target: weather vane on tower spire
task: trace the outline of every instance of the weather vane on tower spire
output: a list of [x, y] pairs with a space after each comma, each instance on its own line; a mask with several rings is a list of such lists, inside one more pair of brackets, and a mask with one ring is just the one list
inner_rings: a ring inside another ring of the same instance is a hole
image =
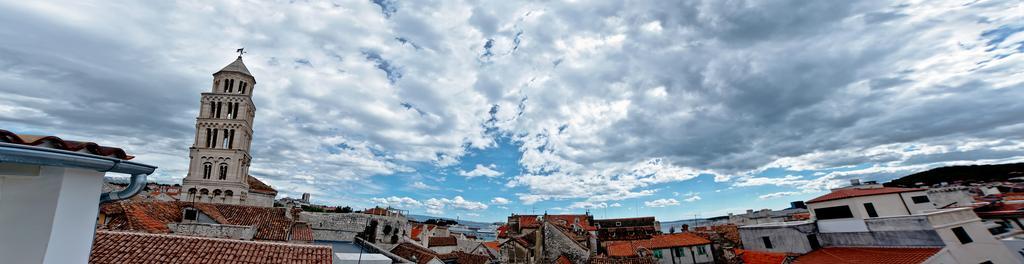
[[239, 57], [240, 57], [247, 52], [244, 51], [244, 48], [240, 48], [235, 51], [238, 53], [239, 53]]

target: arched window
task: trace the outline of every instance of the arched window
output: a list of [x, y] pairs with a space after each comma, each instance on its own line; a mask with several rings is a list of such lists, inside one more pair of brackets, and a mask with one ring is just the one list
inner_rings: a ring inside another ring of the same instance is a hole
[[225, 196], [228, 197], [232, 197], [233, 195], [233, 191], [231, 190], [225, 190], [224, 193]]
[[212, 142], [213, 138], [212, 131], [210, 128], [207, 128], [206, 131], [206, 136], [205, 147], [209, 148], [212, 147]]
[[222, 102], [216, 102], [216, 118], [220, 118], [221, 116]]
[[205, 196], [209, 194], [209, 191], [206, 189], [204, 188], [199, 191], [200, 195]]
[[219, 177], [218, 175], [219, 180], [225, 180], [227, 175], [228, 166], [226, 163], [222, 163], [220, 164]]
[[235, 136], [235, 131], [236, 130], [232, 129], [230, 131], [229, 141], [228, 139], [228, 144], [227, 148], [229, 149], [233, 149], [233, 143]]
[[229, 148], [231, 138], [229, 134], [229, 130], [228, 129], [224, 129], [224, 131], [222, 143], [222, 148], [228, 149]]
[[229, 89], [230, 84], [229, 80], [224, 80], [224, 84], [223, 89], [224, 91], [228, 91]]
[[244, 81], [242, 81], [240, 82], [240, 86], [239, 93], [241, 94], [245, 94], [246, 90], [248, 86], [248, 83]]
[[215, 189], [213, 192], [213, 196], [220, 196], [222, 193], [223, 192], [219, 189]]
[[189, 194], [191, 195], [195, 195], [197, 193], [197, 189], [195, 188], [190, 188], [188, 191]]
[[212, 171], [212, 163], [208, 162], [207, 162], [203, 164], [203, 179], [210, 179]]
[[209, 118], [214, 118], [216, 113], [216, 102], [210, 102], [210, 111], [208, 115]]
[[211, 143], [210, 141], [211, 148], [216, 148], [217, 144], [216, 140], [218, 135], [218, 129], [212, 129], [213, 134], [212, 132]]
[[234, 103], [233, 106], [232, 115], [232, 119], [237, 119], [239, 106], [239, 103]]

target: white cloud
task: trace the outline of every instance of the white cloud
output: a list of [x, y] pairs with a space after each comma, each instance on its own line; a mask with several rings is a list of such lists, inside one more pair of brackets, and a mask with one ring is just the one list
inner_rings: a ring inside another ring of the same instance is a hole
[[683, 200], [683, 201], [688, 202], [693, 202], [698, 201], [702, 199], [700, 196], [696, 195], [693, 195], [684, 199]]
[[764, 185], [787, 186], [806, 184], [808, 181], [804, 180], [800, 180], [802, 176], [788, 175], [779, 178], [755, 177], [742, 178], [736, 181], [733, 185], [739, 187], [761, 186]]
[[800, 194], [800, 192], [774, 192], [776, 193], [771, 193], [759, 196], [759, 199], [763, 200], [770, 199], [785, 197]]
[[376, 204], [395, 207], [404, 209], [409, 208], [414, 208], [422, 206], [422, 203], [412, 198], [408, 197], [404, 197], [390, 196], [392, 197], [380, 198], [372, 198], [371, 201]]
[[666, 198], [664, 199], [660, 199], [649, 201], [645, 201], [644, 203], [646, 207], [665, 207], [678, 205], [680, 204], [677, 200], [670, 198]]
[[416, 181], [418, 182], [414, 182], [411, 187], [412, 187], [416, 189], [427, 190], [437, 190], [438, 188], [434, 186], [431, 186], [426, 184], [421, 181]]
[[498, 205], [505, 205], [510, 203], [511, 202], [507, 199], [502, 197], [496, 197], [491, 200], [492, 205], [493, 204]]
[[459, 170], [459, 175], [464, 176], [468, 178], [479, 177], [481, 176], [486, 177], [496, 177], [502, 175], [502, 173], [495, 170], [496, 167], [493, 163], [488, 166], [484, 166], [480, 164], [476, 164], [475, 169], [468, 171]]

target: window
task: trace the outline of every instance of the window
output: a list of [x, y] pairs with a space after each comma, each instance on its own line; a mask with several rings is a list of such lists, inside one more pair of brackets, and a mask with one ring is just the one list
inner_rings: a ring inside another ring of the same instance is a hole
[[681, 257], [685, 256], [685, 252], [683, 247], [677, 247], [679, 248], [675, 248], [676, 255], [680, 257]]
[[221, 116], [221, 109], [222, 103], [220, 102], [216, 102], [216, 107], [215, 116], [216, 118], [220, 118]]
[[764, 236], [763, 235], [762, 240], [764, 244], [765, 248], [770, 249], [774, 248], [769, 237], [768, 236]]
[[661, 259], [662, 257], [662, 250], [653, 250], [654, 257], [658, 259]]
[[991, 261], [983, 261], [985, 262], [981, 262], [980, 264], [995, 264]]
[[206, 188], [200, 190], [200, 195], [205, 196], [209, 194], [209, 192]]
[[233, 104], [232, 119], [237, 119], [239, 106], [239, 103], [235, 103]]
[[229, 119], [234, 119], [233, 106], [234, 103], [230, 102], [228, 102], [227, 105], [227, 116], [225, 116]]
[[705, 247], [701, 246], [699, 246], [697, 247], [698, 251], [698, 254], [701, 255], [706, 255], [706, 252]]
[[955, 235], [962, 244], [967, 244], [973, 242], [973, 241], [963, 227], [954, 227], [956, 228], [952, 228], [952, 230]]
[[212, 129], [212, 139], [210, 143], [211, 143], [212, 148], [216, 148], [217, 145], [216, 140], [218, 135], [218, 131], [220, 131], [216, 129]]
[[212, 132], [210, 128], [207, 128], [206, 131], [206, 136], [205, 147], [210, 148], [212, 145]]
[[852, 212], [849, 207], [844, 205], [845, 206], [841, 206], [822, 208], [814, 209], [815, 215], [818, 220], [838, 219], [847, 218], [853, 218]]
[[869, 217], [878, 217], [878, 215], [872, 203], [864, 203], [864, 207]]
[[196, 221], [198, 218], [198, 210], [197, 210], [193, 208], [187, 208], [185, 209], [184, 210], [184, 217], [183, 215], [184, 220], [189, 220]]
[[242, 82], [242, 85], [240, 90], [240, 94], [245, 94], [246, 92], [246, 90], [248, 86], [248, 84], [244, 82]]
[[213, 192], [213, 196], [220, 196], [222, 193], [223, 192], [219, 189], [215, 189]]
[[230, 85], [228, 80], [224, 80], [224, 84], [223, 89], [224, 91], [228, 91]]
[[227, 190], [223, 192], [226, 197], [230, 197], [233, 196], [233, 191], [231, 190]]
[[618, 227], [621, 226], [621, 222], [617, 222], [614, 224]]
[[209, 118], [213, 118], [215, 117], [216, 109], [216, 102], [210, 102], [210, 111], [208, 115]]
[[233, 140], [235, 137], [235, 131], [233, 128], [231, 131], [230, 129], [230, 134], [228, 142], [228, 149], [233, 149]]
[[220, 166], [219, 174], [218, 178], [221, 180], [225, 180], [228, 168], [228, 165], [225, 163], [221, 163]]
[[212, 170], [212, 165], [210, 162], [206, 162], [203, 166], [203, 179], [210, 179]]
[[912, 200], [915, 204], [928, 203], [930, 202], [929, 198], [926, 196], [915, 196], [911, 197]]
[[222, 148], [229, 149], [230, 147], [229, 148], [231, 138], [229, 134], [229, 130], [228, 129], [224, 129], [224, 131], [222, 143]]

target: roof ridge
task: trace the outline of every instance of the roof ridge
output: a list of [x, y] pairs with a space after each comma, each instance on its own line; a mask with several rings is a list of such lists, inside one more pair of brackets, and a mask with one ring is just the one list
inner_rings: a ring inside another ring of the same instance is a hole
[[199, 240], [224, 241], [227, 242], [235, 242], [266, 245], [267, 244], [301, 247], [318, 248], [326, 248], [331, 249], [331, 246], [312, 244], [300, 244], [283, 242], [259, 240], [240, 240], [220, 238], [202, 237], [168, 234], [159, 234], [140, 232], [117, 231], [107, 230], [96, 230], [97, 233], [119, 234], [130, 235], [166, 237]]

